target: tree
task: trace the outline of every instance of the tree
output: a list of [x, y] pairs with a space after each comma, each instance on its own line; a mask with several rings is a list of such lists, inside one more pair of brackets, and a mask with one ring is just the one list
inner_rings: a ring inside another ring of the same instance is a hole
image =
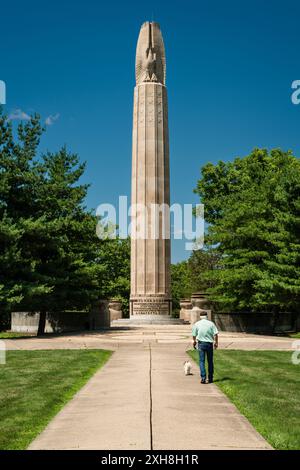
[[102, 298], [108, 299], [113, 298], [119, 299], [122, 304], [122, 309], [124, 316], [128, 316], [129, 308], [130, 284], [130, 238], [124, 239], [115, 238], [117, 239], [106, 239], [99, 242], [96, 253], [96, 262], [99, 268], [98, 276], [99, 288]]
[[183, 261], [176, 264], [171, 264], [171, 291], [173, 311], [177, 313], [180, 307], [180, 299], [187, 298], [191, 296], [192, 292], [191, 281], [188, 261]]
[[219, 254], [205, 246], [205, 249], [193, 251], [189, 259], [178, 263], [171, 266], [171, 285], [173, 306], [173, 310], [176, 312], [180, 306], [180, 299], [191, 297], [192, 293], [202, 291], [206, 292], [209, 287], [211, 287], [212, 283], [207, 277], [207, 273], [214, 269], [218, 262]]
[[98, 285], [96, 277], [98, 266], [94, 263], [97, 240], [95, 232], [96, 222], [96, 217], [86, 210], [83, 204], [87, 193], [88, 186], [77, 184], [84, 171], [85, 165], [79, 163], [78, 156], [67, 152], [66, 148], [62, 148], [58, 153], [54, 154], [49, 153], [43, 157], [38, 169], [41, 176], [41, 183], [37, 192], [36, 209], [35, 215], [22, 223], [26, 228], [22, 241], [22, 247], [34, 264], [34, 269], [30, 277], [31, 286], [36, 286], [36, 290], [24, 293], [22, 305], [41, 312], [40, 332], [43, 332], [46, 311], [60, 311], [68, 309], [86, 309], [98, 295]]
[[24, 289], [30, 290], [28, 275], [33, 269], [31, 260], [23, 256], [21, 245], [24, 234], [23, 220], [35, 211], [35, 190], [38, 185], [39, 176], [36, 171], [36, 166], [32, 163], [42, 130], [38, 116], [33, 116], [29, 122], [18, 126], [18, 140], [14, 139], [12, 126], [0, 108], [0, 217], [1, 221], [0, 228], [0, 313], [2, 320], [2, 328], [7, 322], [8, 315], [12, 307], [19, 303], [23, 298]]
[[205, 246], [204, 249], [193, 251], [188, 261], [190, 280], [192, 292], [197, 292], [201, 291], [205, 292], [213, 286], [213, 282], [206, 274], [217, 267], [220, 257], [219, 253], [209, 246]]
[[205, 207], [205, 216], [209, 226], [207, 241], [220, 256], [219, 268], [209, 271], [207, 278], [212, 284], [211, 290], [213, 297], [224, 309], [240, 311], [293, 311], [299, 308], [300, 296], [300, 161], [290, 152], [286, 152], [276, 149], [269, 152], [263, 149], [255, 149], [250, 155], [242, 159], [237, 157], [233, 162], [204, 165], [202, 175], [195, 190]]
[[96, 235], [97, 218], [83, 205], [89, 186], [78, 183], [85, 170], [85, 164], [80, 162], [78, 156], [68, 152], [65, 147], [55, 153], [48, 153], [39, 157], [38, 148], [40, 137], [43, 131], [37, 114], [24, 124], [20, 124], [17, 129], [17, 138], [14, 138], [12, 126], [0, 111], [0, 241], [0, 314], [3, 320], [13, 308], [40, 312], [39, 334], [44, 332], [46, 312], [54, 312], [73, 309], [86, 310], [99, 298], [120, 296], [124, 300], [129, 291], [129, 246], [128, 241], [113, 240], [109, 241], [99, 240]]

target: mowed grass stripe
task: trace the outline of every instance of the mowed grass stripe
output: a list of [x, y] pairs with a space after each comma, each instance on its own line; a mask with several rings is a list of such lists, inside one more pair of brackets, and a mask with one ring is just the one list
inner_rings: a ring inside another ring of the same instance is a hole
[[[294, 365], [291, 360], [293, 352], [279, 351], [256, 351], [218, 350], [215, 354], [215, 377], [216, 383], [221, 389], [247, 418], [262, 436], [276, 449], [300, 449], [300, 365]], [[198, 351], [190, 351], [191, 357], [198, 362]]]
[[42, 351], [7, 351], [7, 365], [0, 365], [0, 449], [26, 449], [30, 443], [45, 427], [48, 423], [58, 412], [110, 357], [112, 352], [102, 350], [44, 350]]

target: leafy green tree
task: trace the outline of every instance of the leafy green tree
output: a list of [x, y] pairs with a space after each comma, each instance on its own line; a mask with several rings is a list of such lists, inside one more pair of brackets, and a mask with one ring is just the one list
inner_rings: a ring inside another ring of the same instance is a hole
[[98, 276], [99, 288], [102, 298], [108, 299], [113, 298], [120, 300], [122, 304], [123, 315], [128, 317], [129, 309], [130, 283], [130, 238], [124, 239], [117, 238], [104, 240], [98, 244], [97, 251], [96, 261], [99, 268]]
[[293, 311], [299, 309], [300, 293], [300, 161], [291, 153], [276, 149], [269, 152], [263, 149], [256, 149], [246, 158], [237, 158], [232, 162], [205, 165], [202, 170], [202, 176], [195, 191], [205, 206], [205, 216], [209, 226], [207, 241], [221, 258], [217, 269], [209, 271], [207, 278], [212, 284], [211, 290], [213, 297], [224, 309], [240, 311]]
[[192, 292], [190, 273], [188, 261], [184, 261], [171, 265], [171, 286], [172, 304], [172, 308], [174, 313], [178, 313], [180, 306], [180, 299], [187, 298], [191, 296]]
[[201, 291], [205, 292], [214, 285], [207, 275], [209, 272], [217, 267], [220, 257], [219, 253], [210, 247], [205, 246], [204, 249], [193, 251], [188, 261], [189, 274], [191, 287], [192, 292], [197, 292]]
[[207, 273], [211, 270], [215, 268], [219, 260], [219, 254], [205, 247], [205, 249], [193, 251], [189, 259], [178, 263], [171, 266], [171, 284], [173, 309], [176, 313], [179, 309], [180, 305], [180, 299], [186, 298], [190, 298], [193, 293], [201, 291], [207, 291], [208, 288], [212, 286], [212, 282], [207, 277]]

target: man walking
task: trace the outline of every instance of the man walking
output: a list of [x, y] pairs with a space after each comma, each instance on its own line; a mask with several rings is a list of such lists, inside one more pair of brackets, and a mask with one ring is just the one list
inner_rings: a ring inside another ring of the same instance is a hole
[[205, 384], [207, 375], [206, 374], [205, 360], [207, 356], [208, 368], [208, 383], [212, 383], [213, 381], [214, 366], [213, 363], [213, 348], [217, 349], [218, 345], [218, 331], [215, 324], [207, 318], [207, 314], [202, 314], [204, 315], [200, 315], [200, 320], [194, 324], [192, 329], [193, 343], [195, 349], [198, 341], [199, 360], [201, 381], [201, 384]]

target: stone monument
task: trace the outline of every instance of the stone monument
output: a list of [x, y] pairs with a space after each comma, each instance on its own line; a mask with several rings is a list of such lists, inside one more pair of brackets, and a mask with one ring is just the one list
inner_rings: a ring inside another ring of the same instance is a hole
[[120, 300], [116, 299], [110, 299], [108, 305], [108, 307], [110, 315], [110, 321], [114, 321], [117, 320], [122, 319], [122, 304]]
[[147, 22], [142, 25], [139, 35], [136, 52], [136, 86], [134, 92], [132, 167], [132, 202], [131, 225], [131, 278], [130, 319], [146, 321], [162, 321], [170, 319], [171, 309], [170, 280], [170, 226], [169, 209], [170, 199], [169, 176], [169, 157], [167, 91], [165, 86], [166, 74], [166, 64], [164, 44], [160, 28], [157, 22]]

